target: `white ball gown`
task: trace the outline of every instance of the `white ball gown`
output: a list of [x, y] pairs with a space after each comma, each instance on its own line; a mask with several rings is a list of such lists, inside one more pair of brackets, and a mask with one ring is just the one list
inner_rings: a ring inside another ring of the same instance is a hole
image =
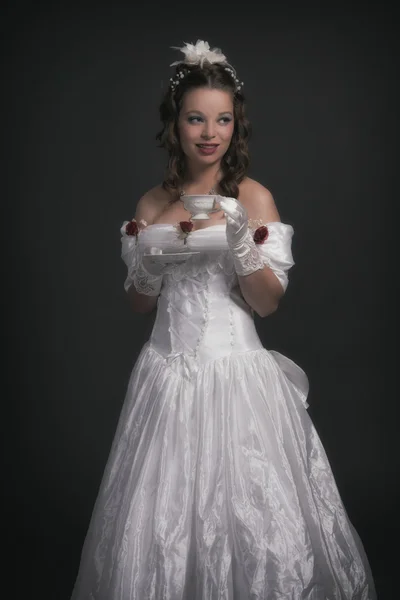
[[[376, 598], [371, 571], [360, 540], [345, 511], [327, 457], [307, 411], [308, 380], [302, 369], [285, 356], [263, 347], [255, 327], [252, 311], [241, 295], [226, 238], [225, 225], [216, 224], [189, 234], [185, 248], [199, 253], [169, 267], [164, 278], [153, 329], [133, 368], [121, 414], [83, 548], [72, 600], [372, 600]], [[258, 250], [286, 289], [289, 270], [294, 263], [291, 248], [293, 226], [277, 222], [268, 224], [269, 236]], [[126, 235], [122, 226], [122, 256], [132, 270], [144, 249], [153, 246], [177, 247], [183, 244], [173, 225], [155, 224], [142, 229], [137, 239]]]

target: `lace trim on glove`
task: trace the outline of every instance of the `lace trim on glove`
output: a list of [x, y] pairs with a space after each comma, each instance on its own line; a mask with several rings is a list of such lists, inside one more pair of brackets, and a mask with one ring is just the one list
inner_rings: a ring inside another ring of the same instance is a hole
[[141, 248], [136, 236], [131, 236], [126, 234], [126, 221], [121, 228], [121, 232], [122, 236], [121, 241], [122, 246], [121, 251], [121, 256], [127, 267], [128, 273], [124, 283], [124, 288], [127, 293], [132, 284], [139, 293], [150, 296], [157, 296], [160, 292], [163, 277], [151, 275], [144, 269], [142, 262], [142, 257], [143, 249]]
[[262, 258], [252, 236], [249, 230], [240, 245], [232, 247], [232, 251], [235, 269], [237, 274], [241, 276], [245, 276], [264, 268], [265, 262]]
[[130, 272], [129, 272], [124, 285], [126, 292], [133, 283], [137, 292], [149, 296], [158, 296], [161, 289], [163, 276], [158, 276], [158, 277], [150, 275], [140, 263]]

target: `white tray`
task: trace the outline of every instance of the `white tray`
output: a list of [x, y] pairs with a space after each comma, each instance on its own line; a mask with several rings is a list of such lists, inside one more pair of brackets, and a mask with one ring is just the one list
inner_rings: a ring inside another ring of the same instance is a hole
[[196, 255], [201, 253], [198, 251], [193, 251], [189, 252], [183, 252], [171, 253], [155, 254], [145, 253], [144, 256], [150, 258], [156, 262], [164, 263], [175, 262], [182, 262], [186, 260], [191, 256]]

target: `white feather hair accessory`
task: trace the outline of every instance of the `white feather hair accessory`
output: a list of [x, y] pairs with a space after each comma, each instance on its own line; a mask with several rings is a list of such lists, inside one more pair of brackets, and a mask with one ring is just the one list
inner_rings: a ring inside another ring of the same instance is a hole
[[[173, 62], [170, 66], [185, 65], [192, 66], [199, 65], [202, 69], [205, 62], [212, 64], [217, 63], [225, 66], [225, 70], [230, 73], [235, 83], [236, 91], [240, 91], [243, 84], [237, 77], [235, 69], [228, 63], [226, 57], [219, 48], [210, 49], [210, 46], [208, 42], [201, 40], [197, 40], [196, 44], [185, 43], [183, 47], [173, 47], [171, 48], [179, 50], [185, 55], [183, 60]], [[172, 89], [173, 91], [180, 82], [180, 80], [184, 78], [186, 73], [183, 71], [178, 71], [176, 75], [176, 79], [170, 78], [170, 79]]]
[[205, 61], [209, 62], [211, 64], [215, 63], [228, 64], [225, 56], [219, 48], [210, 49], [209, 43], [202, 40], [197, 40], [196, 44], [185, 43], [183, 47], [173, 47], [173, 48], [181, 51], [185, 56], [184, 60], [174, 62], [169, 66], [173, 66], [181, 64], [194, 65], [200, 65], [202, 68]]

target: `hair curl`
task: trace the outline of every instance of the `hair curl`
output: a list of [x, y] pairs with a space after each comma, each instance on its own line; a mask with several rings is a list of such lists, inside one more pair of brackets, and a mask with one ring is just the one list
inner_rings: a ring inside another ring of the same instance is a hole
[[251, 125], [245, 114], [245, 99], [241, 90], [236, 90], [236, 84], [231, 74], [225, 69], [225, 65], [218, 63], [211, 64], [207, 63], [202, 66], [177, 65], [174, 78], [176, 80], [179, 72], [184, 72], [184, 77], [179, 80], [179, 84], [173, 89], [170, 85], [158, 109], [163, 126], [161, 130], [155, 137], [160, 142], [159, 147], [166, 149], [168, 153], [168, 160], [162, 185], [164, 189], [170, 192], [174, 200], [178, 199], [185, 177], [185, 157], [180, 144], [178, 128], [178, 121], [184, 95], [187, 91], [198, 88], [218, 89], [231, 93], [233, 101], [234, 115], [234, 129], [230, 145], [221, 162], [222, 177], [218, 184], [223, 195], [237, 198], [239, 193], [238, 185], [245, 177], [250, 163], [248, 143], [251, 135]]

